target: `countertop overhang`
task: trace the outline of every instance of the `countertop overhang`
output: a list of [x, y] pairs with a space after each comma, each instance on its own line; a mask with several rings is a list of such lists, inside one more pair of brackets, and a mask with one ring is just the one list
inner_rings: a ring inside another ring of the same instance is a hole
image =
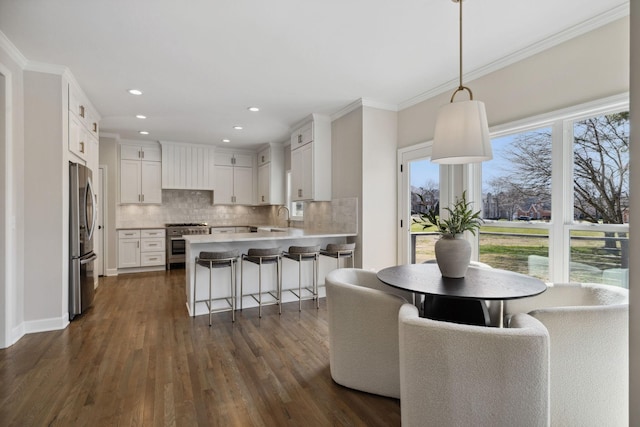
[[269, 240], [284, 240], [312, 238], [347, 237], [352, 237], [357, 235], [357, 233], [342, 232], [321, 230], [310, 230], [294, 228], [281, 228], [276, 231], [263, 231], [244, 233], [227, 233], [199, 235], [187, 235], [183, 236], [184, 240], [190, 244], [209, 243], [221, 243], [250, 241]]

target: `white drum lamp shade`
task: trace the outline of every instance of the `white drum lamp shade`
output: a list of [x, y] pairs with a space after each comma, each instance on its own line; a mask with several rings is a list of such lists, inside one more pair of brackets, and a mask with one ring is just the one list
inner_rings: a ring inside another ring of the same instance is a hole
[[462, 164], [486, 161], [492, 159], [492, 149], [489, 135], [487, 119], [484, 103], [480, 101], [469, 100], [469, 101], [450, 102], [439, 109], [436, 121], [432, 151], [431, 162], [445, 164]]

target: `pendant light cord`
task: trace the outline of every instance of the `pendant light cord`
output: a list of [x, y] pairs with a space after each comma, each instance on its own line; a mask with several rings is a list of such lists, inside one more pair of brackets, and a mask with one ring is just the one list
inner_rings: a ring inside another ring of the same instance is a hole
[[471, 90], [463, 85], [463, 44], [462, 15], [462, 4], [463, 0], [453, 0], [451, 1], [459, 3], [459, 85], [452, 95], [450, 102], [454, 102], [455, 95], [459, 92], [464, 90], [468, 91], [471, 100], [473, 100], [473, 95]]

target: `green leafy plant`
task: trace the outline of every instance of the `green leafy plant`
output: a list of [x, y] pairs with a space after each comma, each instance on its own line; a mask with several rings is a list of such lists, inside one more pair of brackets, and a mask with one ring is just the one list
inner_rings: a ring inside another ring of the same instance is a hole
[[[452, 237], [465, 231], [469, 231], [475, 235], [477, 231], [484, 222], [480, 216], [482, 211], [475, 211], [471, 208], [472, 202], [466, 201], [466, 191], [464, 191], [461, 198], [456, 198], [456, 202], [450, 207], [445, 208], [449, 215], [447, 219], [440, 219], [439, 213], [435, 207], [428, 208], [425, 213], [419, 213], [419, 219], [413, 217], [413, 222], [422, 224], [424, 230], [435, 225], [437, 232], [446, 237]], [[422, 195], [418, 194], [421, 201], [420, 205], [427, 206]]]

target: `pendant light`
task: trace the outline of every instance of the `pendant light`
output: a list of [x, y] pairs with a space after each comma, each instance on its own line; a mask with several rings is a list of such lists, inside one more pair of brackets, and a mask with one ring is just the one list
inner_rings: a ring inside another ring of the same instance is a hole
[[[462, 0], [451, 0], [455, 3], [459, 3], [459, 86], [453, 93], [449, 104], [443, 106], [439, 109], [436, 121], [432, 151], [431, 162], [445, 164], [463, 164], [492, 160], [492, 151], [484, 102], [474, 101], [472, 91], [462, 83]], [[455, 95], [463, 91], [468, 91], [469, 100], [454, 102]]]

